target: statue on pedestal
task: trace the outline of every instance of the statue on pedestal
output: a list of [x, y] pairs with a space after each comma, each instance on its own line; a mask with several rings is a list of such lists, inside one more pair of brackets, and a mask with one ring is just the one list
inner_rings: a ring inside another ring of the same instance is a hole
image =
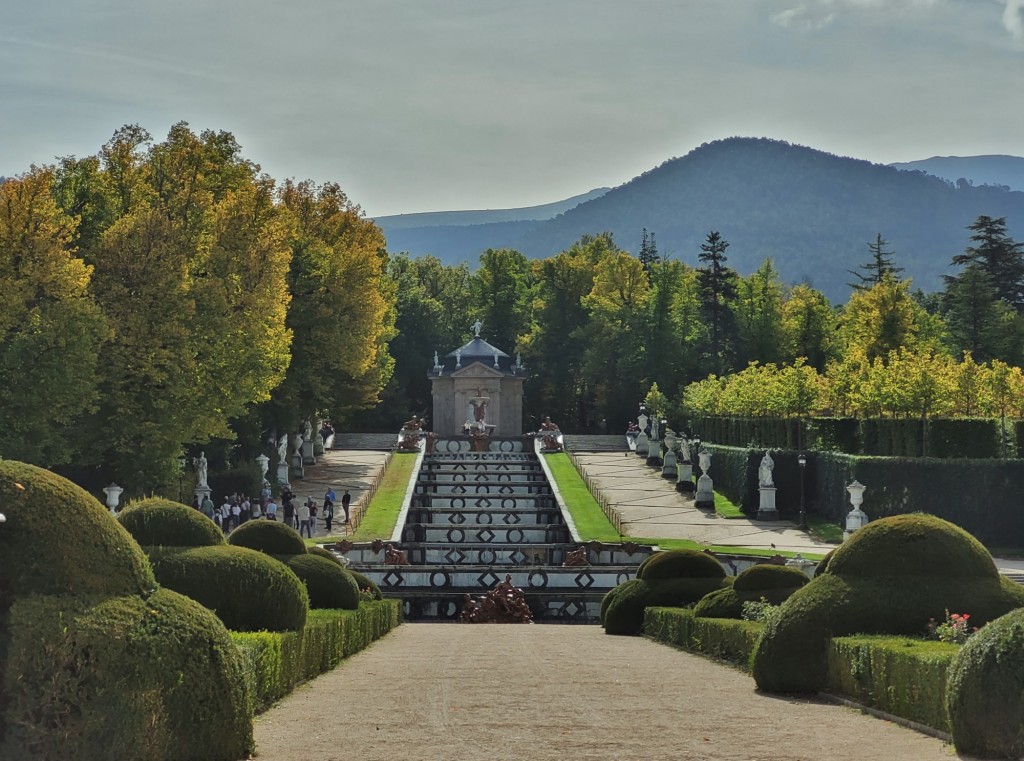
[[774, 462], [767, 450], [759, 466], [759, 486], [765, 486], [767, 487], [774, 486], [773, 475]]
[[195, 463], [198, 481], [198, 486], [203, 488], [208, 487], [208, 462], [204, 452], [201, 451], [199, 458], [196, 459]]

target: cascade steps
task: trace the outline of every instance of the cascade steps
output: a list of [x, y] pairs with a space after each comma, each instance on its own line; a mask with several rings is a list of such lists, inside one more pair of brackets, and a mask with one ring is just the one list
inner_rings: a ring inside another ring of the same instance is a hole
[[[513, 585], [524, 591], [536, 622], [597, 623], [601, 600], [608, 590], [634, 577], [637, 566], [652, 550], [648, 547], [589, 544], [574, 541], [568, 523], [536, 452], [523, 451], [521, 439], [488, 441], [488, 451], [471, 452], [442, 440], [435, 442], [434, 451], [423, 457], [402, 526], [392, 547], [404, 551], [408, 564], [387, 564], [384, 544], [347, 546], [343, 552], [353, 569], [358, 570], [379, 585], [386, 596], [403, 598], [406, 620], [448, 621], [457, 619], [467, 596], [480, 597], [509, 576]], [[579, 562], [579, 548], [583, 547], [586, 565], [563, 565], [568, 561]]]

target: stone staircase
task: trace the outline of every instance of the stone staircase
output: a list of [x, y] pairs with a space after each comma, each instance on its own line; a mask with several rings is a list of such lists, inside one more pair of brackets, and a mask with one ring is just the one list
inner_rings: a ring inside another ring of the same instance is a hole
[[396, 433], [348, 433], [338, 432], [334, 434], [331, 449], [338, 450], [377, 450], [388, 451], [396, 448], [398, 438]]
[[581, 544], [566, 516], [531, 440], [513, 439], [489, 440], [487, 451], [471, 451], [475, 443], [455, 437], [436, 441], [433, 453], [422, 454], [417, 479], [404, 508], [404, 519], [392, 540], [392, 549], [404, 552], [408, 564], [389, 563], [385, 543], [338, 546], [353, 567], [377, 583], [387, 597], [403, 597], [406, 620], [457, 620], [467, 595], [479, 597], [510, 575], [512, 584], [524, 591], [536, 622], [597, 623], [601, 599], [608, 590], [634, 576], [638, 565], [652, 549], [630, 544], [619, 545]]
[[583, 452], [612, 451], [629, 451], [628, 442], [625, 434], [605, 435], [565, 434], [563, 438], [566, 449]]

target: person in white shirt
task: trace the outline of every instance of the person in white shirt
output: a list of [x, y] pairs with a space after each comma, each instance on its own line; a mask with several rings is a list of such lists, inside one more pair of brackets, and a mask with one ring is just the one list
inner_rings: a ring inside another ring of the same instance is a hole
[[304, 502], [299, 505], [297, 512], [297, 516], [299, 523], [299, 531], [301, 537], [304, 530], [307, 537], [311, 538], [310, 508], [308, 502]]
[[251, 513], [251, 518], [255, 520], [261, 518], [263, 514], [262, 509], [260, 505], [260, 501], [255, 499], [251, 501], [250, 507]]
[[220, 508], [222, 530], [227, 534], [231, 529], [231, 519], [232, 515], [231, 510], [231, 502], [227, 498]]
[[277, 505], [271, 497], [266, 505], [266, 516], [268, 520], [276, 521]]

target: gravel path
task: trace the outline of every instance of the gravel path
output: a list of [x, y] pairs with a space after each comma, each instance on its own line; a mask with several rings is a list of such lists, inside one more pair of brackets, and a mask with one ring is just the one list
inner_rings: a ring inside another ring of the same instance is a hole
[[404, 624], [376, 644], [304, 686], [256, 720], [258, 761], [491, 761], [495, 759], [636, 761], [665, 759], [862, 761], [866, 759], [935, 760], [955, 758], [952, 748], [941, 741], [843, 707], [755, 693], [752, 678], [736, 670], [641, 638], [608, 636], [597, 626]]

